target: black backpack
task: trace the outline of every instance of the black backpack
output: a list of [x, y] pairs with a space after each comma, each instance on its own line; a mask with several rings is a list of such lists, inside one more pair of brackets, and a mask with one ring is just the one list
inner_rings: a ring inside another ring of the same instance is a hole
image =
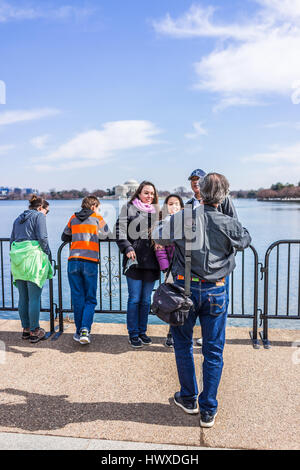
[[154, 293], [153, 302], [151, 306], [152, 312], [165, 322], [173, 326], [182, 326], [188, 316], [193, 303], [189, 296], [185, 295], [185, 289], [179, 285], [163, 282]]
[[[163, 321], [173, 326], [182, 326], [189, 314], [191, 307], [193, 307], [193, 302], [190, 297], [191, 267], [191, 253], [190, 242], [192, 238], [191, 232], [189, 229], [189, 241], [185, 238], [185, 288], [175, 284], [167, 283], [167, 280], [171, 270], [172, 262], [169, 268], [168, 272], [166, 276], [165, 282], [160, 285], [155, 292], [153, 298], [153, 302], [151, 306], [151, 311]], [[192, 230], [194, 233], [196, 228], [195, 221], [195, 211], [192, 211]]]

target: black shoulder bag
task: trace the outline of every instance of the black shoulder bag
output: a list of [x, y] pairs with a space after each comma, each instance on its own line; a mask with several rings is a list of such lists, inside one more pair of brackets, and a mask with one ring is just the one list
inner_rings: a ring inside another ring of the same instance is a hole
[[167, 280], [171, 270], [172, 262], [169, 268], [166, 277], [165, 282], [160, 285], [153, 296], [153, 302], [151, 306], [151, 311], [163, 321], [173, 326], [182, 326], [188, 316], [193, 303], [190, 297], [191, 293], [190, 291], [191, 273], [191, 248], [192, 230], [195, 231], [195, 211], [192, 211], [192, 227], [188, 227], [188, 235], [185, 239], [185, 288], [175, 284], [167, 283]]

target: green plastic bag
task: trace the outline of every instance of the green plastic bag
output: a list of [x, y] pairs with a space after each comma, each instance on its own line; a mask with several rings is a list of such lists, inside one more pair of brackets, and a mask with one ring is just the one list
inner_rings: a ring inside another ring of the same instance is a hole
[[48, 257], [42, 250], [38, 241], [24, 241], [20, 242], [12, 242], [10, 253], [11, 264], [11, 268], [14, 284], [16, 280], [30, 281], [36, 284], [41, 288], [42, 288], [47, 279], [52, 279], [53, 275], [53, 269]]

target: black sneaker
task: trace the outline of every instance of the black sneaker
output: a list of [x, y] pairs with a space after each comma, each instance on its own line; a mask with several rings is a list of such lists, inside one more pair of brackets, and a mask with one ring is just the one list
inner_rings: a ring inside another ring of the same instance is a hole
[[133, 348], [140, 348], [144, 345], [143, 344], [140, 338], [138, 337], [129, 337], [129, 345], [130, 343]]
[[30, 332], [23, 331], [22, 334], [21, 338], [24, 340], [26, 340], [30, 339]]
[[214, 414], [211, 413], [207, 411], [200, 411], [200, 426], [202, 427], [209, 428], [213, 426], [215, 422], [215, 417], [217, 416], [217, 412]]
[[165, 346], [170, 348], [174, 347], [174, 342], [173, 338], [171, 334], [168, 334], [168, 335], [165, 342]]
[[174, 396], [174, 400], [175, 404], [183, 409], [186, 413], [191, 414], [196, 414], [199, 412], [197, 402], [197, 400], [193, 400], [195, 401], [192, 403], [183, 399], [180, 395], [180, 392], [176, 392]]
[[141, 341], [144, 345], [148, 345], [152, 344], [152, 341], [150, 337], [149, 337], [145, 334], [140, 334], [139, 337]]

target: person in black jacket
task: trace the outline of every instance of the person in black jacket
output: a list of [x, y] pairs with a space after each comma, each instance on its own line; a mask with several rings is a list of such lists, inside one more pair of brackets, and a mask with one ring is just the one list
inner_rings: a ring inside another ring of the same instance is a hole
[[146, 334], [151, 301], [151, 296], [155, 283], [160, 277], [160, 268], [155, 254], [154, 243], [151, 238], [151, 231], [158, 217], [159, 212], [158, 207], [158, 195], [155, 187], [151, 182], [143, 181], [135, 193], [127, 204], [123, 206], [116, 224], [116, 234], [117, 244], [123, 256], [123, 272], [126, 276], [128, 288], [127, 323], [127, 327], [129, 335], [129, 342], [133, 348], [139, 348], [152, 343], [151, 339]]

